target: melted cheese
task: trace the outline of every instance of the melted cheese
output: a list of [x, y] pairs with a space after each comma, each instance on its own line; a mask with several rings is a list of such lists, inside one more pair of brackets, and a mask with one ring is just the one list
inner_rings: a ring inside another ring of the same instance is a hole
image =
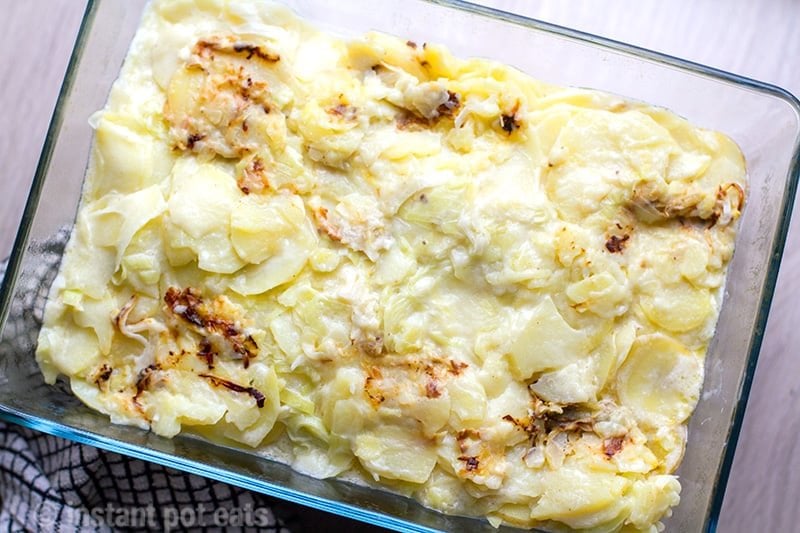
[[676, 470], [686, 441], [686, 424], [701, 391], [704, 358], [720, 307], [724, 277], [744, 196], [744, 161], [734, 142], [720, 134], [696, 128], [667, 111], [596, 92], [551, 86], [489, 60], [454, 58], [443, 46], [417, 44], [373, 32], [351, 42], [317, 31], [283, 8], [253, 0], [156, 0], [149, 7], [105, 108], [94, 118], [96, 142], [77, 223], [47, 307], [36, 356], [48, 382], [66, 374], [76, 396], [117, 423], [136, 425], [167, 437], [191, 430], [215, 441], [234, 441], [262, 450], [283, 449], [296, 469], [318, 477], [340, 476], [407, 494], [442, 512], [485, 516], [492, 522], [527, 527], [652, 531], [680, 498]]

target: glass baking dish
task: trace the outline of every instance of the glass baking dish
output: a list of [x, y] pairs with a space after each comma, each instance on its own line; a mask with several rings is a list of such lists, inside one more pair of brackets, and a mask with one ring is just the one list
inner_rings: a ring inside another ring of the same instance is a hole
[[[707, 356], [704, 394], [690, 423], [688, 447], [679, 473], [683, 488], [681, 502], [665, 525], [672, 531], [714, 531], [773, 294], [800, 168], [800, 104], [793, 96], [778, 88], [688, 62], [586, 34], [455, 0], [286, 0], [292, 9], [321, 28], [347, 36], [375, 29], [420, 42], [431, 41], [446, 44], [456, 55], [489, 57], [515, 66], [535, 77], [553, 83], [604, 90], [669, 108], [700, 126], [725, 132], [739, 144], [747, 160], [750, 184], [717, 331]], [[405, 498], [335, 480], [318, 480], [296, 473], [287, 466], [260, 458], [254, 452], [212, 445], [187, 436], [168, 440], [135, 428], [111, 425], [106, 416], [92, 412], [67, 392], [68, 386], [45, 386], [33, 357], [41, 310], [63, 248], [63, 237], [74, 221], [92, 140], [88, 117], [103, 106], [140, 19], [146, 0], [90, 0], [49, 130], [7, 272], [0, 291], [0, 417], [38, 430], [214, 478], [312, 507], [402, 531], [464, 530], [494, 531], [485, 521], [441, 515]]]

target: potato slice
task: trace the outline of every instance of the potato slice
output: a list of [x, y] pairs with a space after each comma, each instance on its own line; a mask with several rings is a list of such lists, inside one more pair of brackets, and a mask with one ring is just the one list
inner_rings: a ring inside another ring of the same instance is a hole
[[545, 478], [546, 488], [538, 503], [531, 511], [531, 518], [535, 520], [556, 520], [576, 529], [591, 528], [612, 520], [624, 512], [627, 502], [622, 496], [630, 484], [627, 478], [608, 473], [590, 472], [572, 467], [565, 467], [549, 472]]
[[93, 244], [100, 246], [107, 246], [116, 248], [116, 260], [115, 265], [117, 269], [128, 246], [137, 232], [151, 220], [157, 217], [166, 210], [167, 205], [158, 186], [154, 185], [138, 191], [127, 194], [110, 193], [89, 207], [88, 222], [92, 230], [90, 238]]
[[469, 427], [475, 424], [479, 424], [484, 420], [487, 410], [487, 397], [484, 389], [473, 374], [467, 374], [451, 381], [447, 385], [451, 408], [450, 425], [454, 427]]
[[654, 435], [648, 436], [648, 446], [659, 460], [659, 472], [670, 474], [676, 471], [684, 455], [688, 434], [687, 428], [684, 424], [671, 427], [662, 427], [657, 430]]
[[107, 112], [102, 114], [97, 125], [95, 151], [99, 169], [96, 175], [106, 179], [95, 179], [93, 193], [98, 195], [112, 191], [126, 193], [141, 189], [152, 183], [154, 166], [154, 144], [150, 135], [144, 135], [138, 131], [141, 127], [129, 118]]
[[167, 243], [169, 247], [179, 250], [183, 248], [191, 250], [198, 259], [198, 267], [205, 271], [228, 274], [236, 271], [246, 264], [236, 253], [231, 243], [228, 229], [231, 212], [243, 194], [239, 191], [233, 178], [223, 170], [211, 164], [198, 165], [193, 159], [183, 159], [177, 162], [173, 170], [171, 191], [168, 206]]
[[253, 398], [244, 394], [225, 391], [220, 395], [227, 408], [225, 420], [228, 424], [224, 436], [252, 447], [258, 446], [274, 426], [281, 408], [280, 393], [278, 378], [273, 368], [260, 363], [255, 365], [247, 375], [243, 375], [240, 382], [249, 376], [251, 380], [251, 386], [258, 390], [264, 397], [263, 407], [253, 409]]
[[98, 339], [93, 330], [88, 328], [70, 328], [68, 332], [62, 325], [50, 328], [43, 333], [39, 340], [38, 355], [39, 359], [46, 361], [54, 367], [58, 372], [71, 376], [79, 375], [97, 364], [101, 355]]
[[362, 433], [355, 438], [354, 453], [366, 469], [376, 477], [401, 480], [416, 483], [423, 483], [429, 478], [437, 460], [436, 449], [429, 443], [425, 442], [406, 430], [393, 426], [386, 426], [377, 431]]
[[677, 424], [687, 420], [698, 400], [703, 380], [703, 368], [702, 359], [675, 340], [662, 334], [653, 334], [637, 338], [625, 363], [618, 372], [617, 389], [622, 404], [630, 408], [643, 426], [654, 427]]
[[713, 310], [710, 294], [706, 290], [698, 289], [686, 283], [681, 283], [664, 287], [653, 295], [646, 295], [641, 298], [642, 309], [649, 320], [658, 326], [672, 332], [679, 333], [690, 331], [703, 325]]
[[512, 345], [509, 353], [512, 371], [518, 378], [527, 379], [537, 372], [561, 368], [587, 356], [591, 348], [591, 340], [585, 332], [573, 328], [566, 322], [557, 309], [549, 295], [534, 310], [531, 319]]
[[678, 504], [680, 500], [680, 484], [674, 476], [664, 475], [659, 475], [635, 481], [630, 491], [629, 496], [632, 506], [629, 521], [632, 526], [637, 528], [646, 529], [663, 517], [669, 508]]
[[623, 314], [627, 311], [627, 304], [630, 299], [630, 291], [625, 283], [620, 281], [609, 271], [602, 271], [584, 278], [567, 286], [566, 295], [578, 311], [583, 311], [587, 310], [601, 316], [609, 318]]
[[539, 397], [547, 401], [567, 404], [594, 401], [600, 383], [597, 374], [597, 363], [594, 358], [587, 358], [583, 359], [570, 364], [558, 370], [544, 374], [529, 387]]
[[184, 426], [203, 426], [216, 424], [226, 413], [226, 405], [219, 398], [215, 390], [207, 381], [190, 371], [174, 369], [153, 371], [149, 382], [153, 385], [139, 394], [136, 401], [140, 405], [145, 417], [150, 423], [150, 429], [158, 435], [170, 438], [178, 434]]
[[269, 196], [249, 195], [239, 199], [236, 206], [231, 212], [230, 223], [232, 244], [240, 258], [252, 264], [258, 264], [280, 251], [283, 239], [290, 239], [303, 230], [305, 215], [302, 200], [296, 195], [283, 195]]
[[299, 197], [293, 195], [272, 198], [268, 200], [242, 200], [247, 206], [244, 213], [232, 213], [230, 222], [233, 242], [236, 250], [242, 258], [252, 263], [231, 281], [230, 288], [240, 294], [245, 295], [261, 294], [292, 279], [302, 270], [311, 254], [316, 248], [318, 238], [305, 214], [303, 203]]

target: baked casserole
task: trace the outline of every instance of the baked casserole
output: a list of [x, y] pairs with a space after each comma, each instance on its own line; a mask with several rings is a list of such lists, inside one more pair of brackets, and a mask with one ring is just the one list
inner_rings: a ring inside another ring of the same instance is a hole
[[91, 118], [97, 135], [76, 224], [49, 300], [36, 357], [48, 383], [63, 374], [77, 397], [115, 423], [138, 426], [168, 438], [185, 431], [219, 443], [250, 446], [313, 477], [337, 476], [404, 494], [445, 513], [485, 516], [494, 525], [601, 531], [655, 531], [679, 500], [680, 485], [675, 474], [686, 443], [686, 423], [702, 390], [704, 356], [713, 335], [746, 187], [744, 159], [729, 137], [696, 127], [665, 109], [590, 90], [552, 86], [496, 61], [456, 58], [442, 46], [371, 33], [350, 41], [315, 29], [279, 5], [255, 0], [154, 0], [148, 9], [105, 108]]

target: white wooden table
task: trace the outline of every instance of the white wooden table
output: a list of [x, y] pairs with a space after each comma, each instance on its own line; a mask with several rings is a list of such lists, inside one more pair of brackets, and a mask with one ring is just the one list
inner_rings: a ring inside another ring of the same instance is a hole
[[[763, 0], [694, 1], [618, 0], [612, 3], [587, 0], [564, 2], [556, 0], [482, 0], [486, 4], [667, 53], [776, 84], [800, 96], [800, 2], [793, 0]], [[800, 531], [800, 361], [800, 278], [800, 212], [790, 234], [763, 347], [726, 496], [719, 528], [720, 532]], [[3, 12], [0, 25], [0, 257], [4, 257], [10, 249], [85, 5], [85, 0], [0, 0]]]

